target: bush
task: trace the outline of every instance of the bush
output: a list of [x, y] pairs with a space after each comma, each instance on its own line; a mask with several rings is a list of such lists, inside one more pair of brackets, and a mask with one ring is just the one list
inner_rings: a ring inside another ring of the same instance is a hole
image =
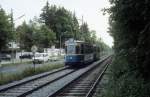
[[120, 56], [116, 56], [115, 60], [114, 60], [112, 65], [111, 68], [109, 79], [109, 82], [105, 88], [104, 94], [103, 97], [149, 97], [150, 93], [149, 90], [150, 92], [149, 86], [150, 88], [150, 83], [145, 83], [143, 79], [139, 76], [138, 75], [138, 71], [134, 70], [132, 70], [130, 69], [128, 64], [126, 60], [122, 57]]

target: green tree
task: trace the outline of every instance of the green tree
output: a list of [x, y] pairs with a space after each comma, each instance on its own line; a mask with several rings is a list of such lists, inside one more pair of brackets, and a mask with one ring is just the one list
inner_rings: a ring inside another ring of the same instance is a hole
[[9, 16], [7, 15], [6, 14], [4, 10], [0, 7], [0, 51], [3, 49], [7, 48], [8, 41], [9, 43], [12, 38], [12, 33], [11, 24], [9, 20]]
[[[150, 26], [150, 11], [149, 13], [150, 7], [150, 1], [148, 0], [109, 0], [111, 4], [111, 7], [107, 10], [110, 15], [110, 34], [113, 36], [114, 40], [114, 46], [116, 57], [114, 63], [115, 63], [112, 68], [113, 73], [113, 77], [112, 81], [113, 85], [112, 93], [113, 97], [143, 97], [148, 96], [150, 95], [149, 91], [150, 91], [149, 87], [150, 75], [150, 67], [149, 63], [150, 53], [150, 40], [149, 42], [150, 36], [149, 30]], [[121, 87], [117, 90], [117, 86]], [[115, 86], [116, 82], [118, 85]], [[116, 93], [115, 89], [116, 90], [118, 91]]]
[[69, 38], [78, 38], [79, 35], [77, 35], [79, 25], [77, 20], [75, 14], [73, 14], [69, 11], [67, 10], [63, 7], [59, 7], [59, 8], [54, 5], [50, 6], [49, 5], [48, 1], [44, 7], [43, 6], [42, 12], [40, 16], [41, 19], [44, 24], [45, 22], [45, 25], [49, 27], [50, 30], [51, 28], [56, 35], [56, 42], [58, 47], [60, 41], [60, 37], [63, 43], [65, 43], [63, 42]]
[[26, 24], [26, 22], [23, 22], [23, 24], [19, 26], [18, 26], [16, 30], [19, 37], [20, 47], [20, 48], [25, 50], [30, 51], [32, 46], [33, 46], [34, 42], [33, 38], [34, 40], [33, 35], [34, 31], [32, 27], [34, 27], [32, 25], [28, 26], [30, 25]]
[[47, 48], [52, 46], [53, 45], [54, 45], [56, 37], [55, 33], [45, 25], [43, 25], [37, 30], [38, 31], [34, 33], [34, 39], [35, 43], [38, 47], [39, 48], [43, 49], [41, 48]]
[[38, 23], [40, 22], [36, 19], [34, 20], [29, 22], [29, 24], [25, 24], [27, 23], [25, 21], [22, 25], [18, 26], [17, 31], [20, 43], [21, 50], [22, 49], [26, 49], [24, 50], [30, 51], [31, 47], [34, 45], [36, 45], [39, 49], [40, 51], [44, 49], [42, 48], [47, 48], [52, 46], [53, 45], [54, 45], [56, 38], [56, 37], [55, 33], [44, 24]]
[[87, 23], [83, 23], [80, 27], [80, 37], [81, 35], [80, 39], [86, 41], [86, 42], [90, 42], [90, 38], [91, 34], [89, 30], [88, 25]]
[[89, 32], [91, 33], [90, 39], [90, 42], [93, 44], [95, 44], [97, 40], [96, 33], [96, 32], [97, 31], [93, 30]]
[[[149, 18], [150, 14], [148, 10], [150, 9], [149, 4], [150, 2], [146, 0], [140, 1], [142, 0], [133, 1], [135, 0], [124, 0], [126, 1], [120, 0], [112, 0], [110, 1], [112, 5], [110, 9], [109, 8], [110, 16], [110, 26], [111, 24], [110, 31], [111, 33], [114, 38], [115, 42], [115, 49], [116, 53], [120, 52], [124, 54], [125, 55], [124, 57], [128, 62], [128, 63], [133, 65], [129, 66], [133, 69], [135, 68], [141, 73], [144, 78], [149, 78], [150, 76], [150, 72], [147, 72], [150, 70], [149, 61], [147, 58], [150, 57], [149, 47], [149, 43], [148, 40], [150, 35], [148, 34], [149, 32]], [[122, 52], [120, 51], [124, 51]]]
[[74, 39], [75, 39], [79, 40], [80, 38], [79, 28], [79, 24], [75, 14], [75, 12], [72, 17], [72, 30], [74, 34]]

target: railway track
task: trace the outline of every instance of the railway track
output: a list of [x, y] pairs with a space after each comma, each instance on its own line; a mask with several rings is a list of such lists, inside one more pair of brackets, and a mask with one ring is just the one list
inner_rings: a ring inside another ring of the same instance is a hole
[[92, 95], [93, 95], [96, 88], [97, 83], [98, 84], [107, 68], [111, 61], [111, 58], [110, 58], [101, 65], [97, 66], [93, 69], [89, 71], [85, 74], [84, 74], [77, 79], [73, 81], [69, 84], [60, 90], [58, 91], [54, 94], [48, 97], [92, 97]]
[[[93, 83], [95, 79], [88, 77], [88, 78], [92, 80], [89, 80], [85, 81], [80, 78], [85, 78], [80, 76], [85, 75], [87, 75], [87, 73], [90, 75], [92, 76], [90, 72], [89, 74], [88, 71], [89, 73], [92, 69], [93, 70], [98, 72], [99, 69], [94, 70], [95, 67], [100, 66], [104, 66], [102, 65], [96, 65], [100, 63], [101, 63], [107, 59], [108, 58], [105, 58], [101, 60], [94, 63], [93, 64], [81, 69], [72, 69], [68, 68], [68, 67], [57, 70], [56, 71], [44, 74], [40, 75], [42, 76], [35, 77], [31, 79], [24, 81], [22, 81], [19, 83], [2, 88], [0, 88], [0, 97], [47, 97], [62, 96], [62, 93], [57, 93], [60, 91], [65, 87], [72, 83], [73, 83], [73, 85], [73, 86], [77, 86], [72, 82], [75, 80], [79, 78], [78, 85], [82, 85], [77, 88], [84, 86], [81, 88], [86, 88], [85, 90], [81, 89], [82, 90], [84, 91], [87, 90], [87, 87], [89, 90], [87, 91], [91, 91], [88, 87], [89, 83], [90, 85], [94, 85], [94, 83]], [[74, 91], [78, 91], [77, 89], [75, 90], [71, 90]], [[92, 73], [93, 74], [97, 74], [96, 73]], [[63, 97], [67, 97], [67, 96], [63, 96]], [[80, 96], [76, 96], [76, 97], [80, 97]], [[68, 97], [72, 97], [70, 96], [68, 96]], [[81, 97], [85, 97], [83, 96], [81, 96]], [[60, 95], [55, 95], [58, 94]]]
[[43, 74], [40, 76], [24, 81], [21, 82], [14, 85], [9, 85], [11, 86], [5, 87], [0, 89], [0, 97], [23, 97], [39, 89], [40, 88], [41, 88], [48, 84], [60, 79], [61, 78], [69, 74], [74, 72], [75, 71], [74, 69], [70, 69], [67, 67], [63, 68], [62, 68], [52, 72], [50, 72]]

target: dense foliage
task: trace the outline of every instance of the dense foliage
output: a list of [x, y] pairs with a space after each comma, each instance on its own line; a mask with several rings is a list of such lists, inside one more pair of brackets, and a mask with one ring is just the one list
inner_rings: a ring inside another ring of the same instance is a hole
[[11, 41], [12, 37], [12, 32], [11, 27], [12, 29], [11, 25], [11, 22], [9, 20], [9, 16], [7, 15], [6, 14], [4, 10], [0, 7], [0, 52], [1, 50], [6, 48], [9, 41]]
[[27, 25], [25, 21], [23, 24], [16, 29], [18, 34], [20, 44], [20, 48], [30, 50], [30, 49], [33, 44], [33, 32], [32, 28]]
[[25, 21], [22, 25], [21, 25], [17, 27], [16, 32], [17, 30], [18, 40], [20, 43], [20, 48], [25, 50], [30, 51], [32, 46], [35, 45], [40, 49], [45, 48], [51, 47], [54, 44], [55, 38], [56, 37], [54, 32], [45, 25], [41, 25], [38, 23], [34, 21], [30, 21], [29, 25], [28, 23], [27, 25]]
[[[70, 38], [73, 38], [77, 40], [82, 40], [90, 43], [97, 44], [101, 45], [101, 50], [104, 50], [104, 48], [110, 48], [101, 41], [103, 40], [97, 40], [96, 33], [94, 30], [89, 31], [91, 30], [88, 28], [88, 24], [82, 21], [82, 24], [79, 26], [78, 20], [75, 14], [69, 11], [63, 7], [57, 7], [56, 5], [52, 5], [50, 6], [48, 2], [47, 2], [45, 6], [44, 6], [40, 15], [40, 18], [35, 18], [27, 24], [25, 22], [21, 25], [17, 27], [16, 32], [17, 30], [18, 40], [21, 45], [21, 49], [24, 49], [29, 51], [32, 45], [36, 45], [39, 49], [51, 47], [53, 45], [54, 45], [59, 48], [61, 44], [61, 47], [65, 46], [64, 45], [64, 42]], [[61, 43], [60, 42], [61, 40]]]
[[[34, 18], [34, 19], [29, 21], [28, 23], [24, 21], [23, 23], [16, 28], [14, 28], [13, 20], [13, 16], [11, 12], [11, 17], [8, 17], [3, 9], [1, 9], [0, 14], [0, 33], [1, 37], [0, 40], [0, 44], [1, 48], [7, 45], [11, 38], [12, 39], [17, 43], [19, 43], [20, 49], [20, 50], [31, 51], [31, 47], [34, 45], [36, 45], [39, 51], [43, 51], [43, 48], [49, 48], [54, 45], [58, 48], [63, 47], [64, 47], [64, 42], [70, 38], [73, 38], [77, 40], [82, 40], [86, 42], [88, 42], [92, 44], [98, 44], [101, 48], [101, 50], [109, 49], [109, 48], [101, 39], [97, 39], [96, 35], [96, 31], [92, 30], [90, 30], [87, 23], [82, 20], [82, 24], [79, 25], [78, 20], [79, 20], [74, 13], [68, 10], [63, 7], [58, 7], [55, 5], [49, 5], [48, 1], [44, 7], [42, 8], [41, 13], [39, 18], [35, 17]], [[13, 36], [12, 34], [13, 31]]]
[[42, 18], [40, 18], [43, 23], [51, 29], [53, 30], [54, 33], [55, 31], [56, 36], [57, 44], [59, 47], [60, 37], [63, 43], [64, 42], [66, 38], [67, 39], [71, 37], [75, 38], [73, 39], [78, 39], [79, 37], [78, 33], [79, 31], [79, 25], [76, 17], [74, 13], [73, 15], [70, 11], [67, 10], [63, 7], [58, 7], [55, 5], [49, 6], [49, 5], [48, 1], [42, 10], [42, 12], [40, 16]]
[[108, 94], [112, 94], [108, 96], [111, 97], [148, 97], [150, 94], [150, 88], [149, 90], [150, 85], [149, 80], [150, 82], [150, 64], [149, 66], [150, 60], [150, 31], [150, 2], [149, 0], [110, 0], [111, 6], [107, 11], [109, 12], [110, 16], [110, 33], [114, 38], [115, 59], [113, 64], [112, 67], [112, 73], [111, 84], [109, 88], [111, 89], [111, 92], [107, 93]]

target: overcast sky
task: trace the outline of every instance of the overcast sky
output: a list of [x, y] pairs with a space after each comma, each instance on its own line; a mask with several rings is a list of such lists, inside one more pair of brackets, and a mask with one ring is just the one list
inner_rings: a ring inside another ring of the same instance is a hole
[[[50, 4], [54, 4], [58, 6], [63, 6], [67, 9], [73, 12], [75, 12], [79, 20], [80, 19], [81, 19], [83, 15], [83, 20], [88, 23], [90, 30], [94, 30], [98, 33], [96, 33], [97, 36], [102, 38], [104, 42], [110, 46], [114, 45], [113, 44], [113, 40], [111, 36], [107, 33], [109, 25], [108, 24], [108, 15], [103, 16], [101, 9], [105, 7], [109, 7], [109, 3], [108, 0], [48, 0]], [[21, 24], [23, 20], [30, 21], [28, 20], [33, 19], [34, 16], [36, 16], [38, 17], [41, 12], [41, 10], [45, 4], [46, 4], [47, 0], [0, 0], [0, 4], [3, 9], [8, 13], [12, 12], [11, 11], [11, 7], [13, 10], [14, 15], [14, 19], [15, 19], [24, 14], [26, 15], [20, 19], [15, 21], [16, 26], [17, 25]]]

